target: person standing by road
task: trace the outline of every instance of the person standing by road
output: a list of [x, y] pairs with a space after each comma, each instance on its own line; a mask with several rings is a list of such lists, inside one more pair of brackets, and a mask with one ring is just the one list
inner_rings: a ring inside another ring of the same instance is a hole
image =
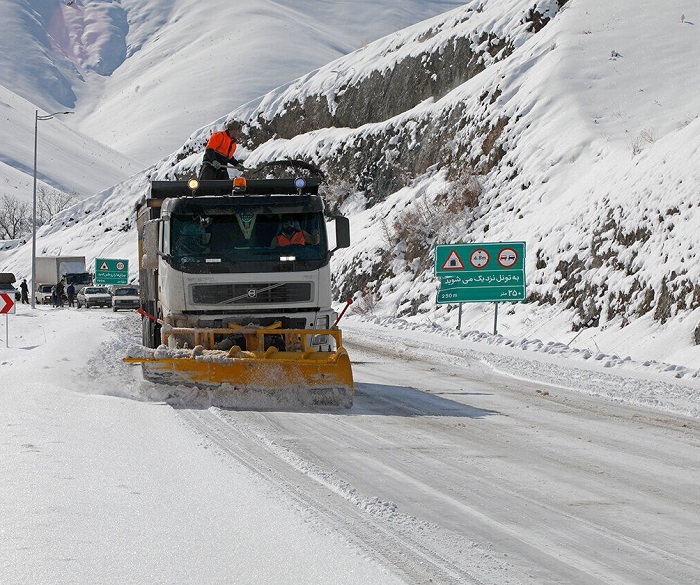
[[65, 293], [65, 282], [62, 278], [56, 286], [56, 307], [63, 307], [63, 297]]
[[26, 278], [24, 279], [23, 279], [20, 285], [21, 296], [21, 300], [22, 304], [28, 304], [28, 287], [27, 283]]
[[227, 180], [230, 178], [228, 174], [227, 165], [232, 165], [239, 170], [244, 170], [243, 165], [233, 157], [237, 147], [237, 139], [241, 129], [241, 124], [235, 120], [231, 120], [227, 122], [224, 130], [215, 132], [212, 134], [207, 143], [199, 176], [199, 180]]
[[72, 282], [67, 286], [66, 290], [68, 305], [69, 307], [73, 307], [74, 305], [75, 288]]

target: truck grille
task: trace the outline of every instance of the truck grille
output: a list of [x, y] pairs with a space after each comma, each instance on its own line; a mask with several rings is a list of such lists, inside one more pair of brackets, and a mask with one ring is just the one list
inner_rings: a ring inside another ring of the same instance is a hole
[[302, 283], [298, 282], [282, 283], [265, 283], [221, 285], [196, 285], [192, 287], [193, 303], [200, 304], [236, 305], [310, 302], [312, 290], [311, 283]]

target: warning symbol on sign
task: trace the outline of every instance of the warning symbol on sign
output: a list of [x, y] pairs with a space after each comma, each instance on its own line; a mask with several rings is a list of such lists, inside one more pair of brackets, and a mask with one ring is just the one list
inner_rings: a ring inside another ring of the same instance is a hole
[[107, 262], [103, 261], [103, 262], [99, 268], [101, 270], [109, 270], [109, 266], [108, 266]]
[[442, 267], [443, 270], [464, 270], [465, 266], [461, 259], [454, 248], [449, 254]]
[[8, 314], [10, 313], [15, 314], [16, 310], [13, 295], [5, 293], [0, 293], [0, 314]]

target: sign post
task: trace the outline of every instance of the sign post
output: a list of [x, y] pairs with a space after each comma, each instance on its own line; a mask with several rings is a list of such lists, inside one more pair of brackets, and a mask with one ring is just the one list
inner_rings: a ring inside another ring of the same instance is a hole
[[441, 280], [437, 300], [437, 304], [451, 304], [469, 302], [495, 302], [494, 334], [497, 334], [497, 325], [498, 303], [506, 301], [522, 301], [526, 300], [525, 283], [525, 242], [493, 242], [491, 243], [480, 243], [441, 245], [435, 245], [435, 273]]
[[6, 338], [6, 348], [9, 348], [9, 314], [16, 314], [16, 306], [13, 294], [4, 293], [0, 293], [0, 314], [5, 314], [5, 318], [6, 322], [5, 324]]
[[95, 261], [95, 285], [111, 285], [128, 284], [128, 260], [124, 259], [113, 259], [97, 258]]

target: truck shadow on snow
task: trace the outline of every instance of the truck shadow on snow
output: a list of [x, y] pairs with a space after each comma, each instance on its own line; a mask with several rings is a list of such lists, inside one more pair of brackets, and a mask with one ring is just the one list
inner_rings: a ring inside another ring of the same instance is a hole
[[151, 390], [140, 398], [164, 402], [176, 409], [195, 410], [204, 410], [214, 407], [229, 411], [298, 412], [337, 416], [381, 416], [404, 417], [444, 417], [478, 419], [501, 414], [497, 411], [479, 408], [457, 401], [465, 396], [480, 394], [460, 392], [448, 394], [455, 399], [405, 386], [365, 383], [356, 383], [353, 405], [349, 407], [313, 404], [305, 403], [288, 394], [268, 393], [259, 394], [248, 392], [227, 398], [217, 393], [199, 388], [169, 388], [165, 386], [148, 384]]
[[[439, 395], [423, 391], [410, 387], [368, 383], [356, 383], [354, 406], [340, 414], [355, 415], [398, 416], [406, 417], [437, 416], [458, 417], [474, 419], [479, 419], [500, 414], [496, 411], [474, 407]], [[474, 393], [461, 392], [449, 395], [459, 396], [473, 395]]]

